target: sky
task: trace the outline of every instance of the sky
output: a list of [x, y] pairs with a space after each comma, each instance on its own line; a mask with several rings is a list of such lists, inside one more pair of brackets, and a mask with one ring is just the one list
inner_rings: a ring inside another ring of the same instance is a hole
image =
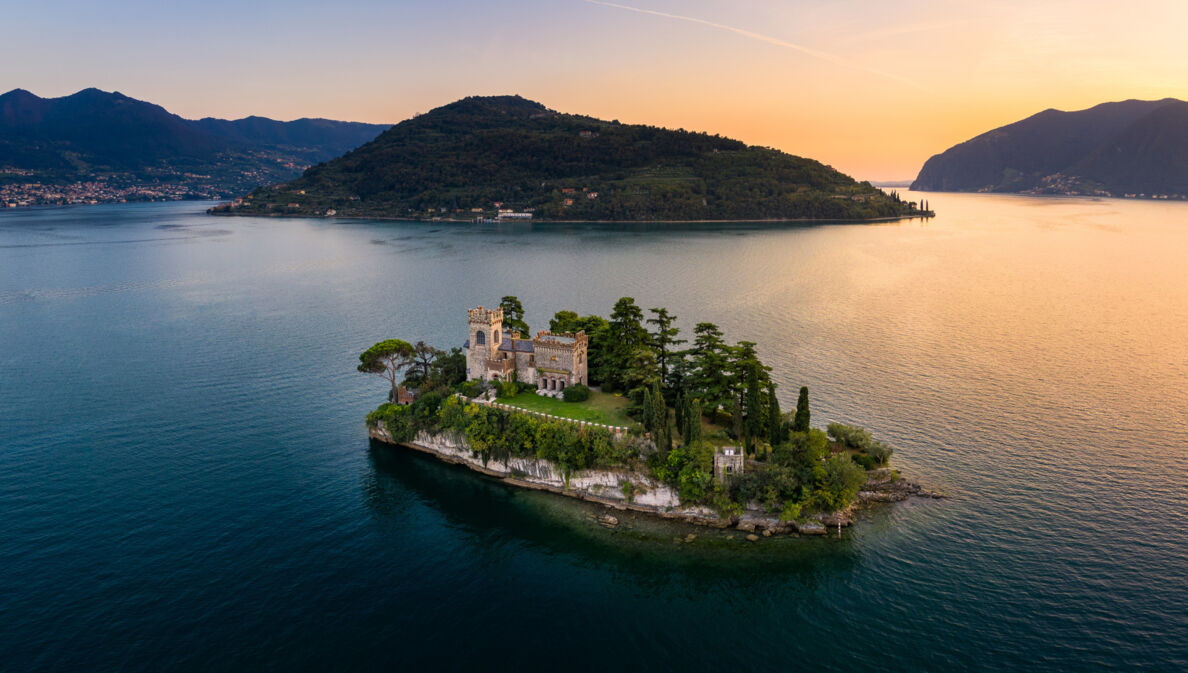
[[0, 0], [0, 92], [19, 87], [50, 98], [92, 86], [156, 103], [184, 117], [317, 117], [391, 124], [468, 95], [519, 94], [562, 112], [720, 134], [819, 160], [862, 180], [910, 180], [928, 157], [977, 134], [1049, 108], [1073, 110], [1112, 100], [1188, 98], [1188, 3], [1183, 0], [982, 0], [679, 0], [443, 0], [416, 2], [360, 0], [120, 1]]

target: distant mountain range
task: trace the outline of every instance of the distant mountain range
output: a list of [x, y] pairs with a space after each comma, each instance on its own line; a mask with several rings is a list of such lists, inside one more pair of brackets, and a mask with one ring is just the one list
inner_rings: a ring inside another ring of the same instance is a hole
[[911, 188], [915, 190], [934, 191], [1006, 192], [1188, 198], [1188, 103], [1173, 98], [1156, 101], [1132, 100], [1101, 104], [1086, 110], [1068, 112], [1049, 109], [1018, 122], [984, 133], [927, 160]]
[[335, 157], [374, 138], [388, 126], [314, 119], [281, 122], [256, 116], [232, 121], [216, 119], [187, 120], [150, 103], [92, 88], [62, 98], [42, 98], [18, 88], [0, 96], [0, 184], [35, 181], [58, 184], [99, 179], [127, 184], [186, 182], [201, 184], [221, 194], [241, 193], [260, 184], [291, 178], [311, 164]]
[[531, 213], [535, 220], [671, 220], [868, 219], [914, 214], [913, 206], [816, 161], [714, 135], [608, 121], [554, 111], [518, 96], [467, 97], [396, 125], [372, 141], [332, 161], [312, 167], [294, 181], [260, 189], [218, 212], [288, 215], [337, 215], [430, 219], [470, 219], [495, 217], [499, 209]]

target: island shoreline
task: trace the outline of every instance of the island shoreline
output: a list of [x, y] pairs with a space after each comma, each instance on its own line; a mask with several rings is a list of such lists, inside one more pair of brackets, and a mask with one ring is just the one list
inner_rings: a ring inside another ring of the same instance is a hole
[[[850, 527], [855, 523], [859, 512], [875, 504], [898, 502], [914, 497], [935, 499], [945, 497], [940, 493], [929, 491], [910, 481], [889, 479], [890, 470], [877, 471], [860, 492], [854, 502], [841, 510], [817, 514], [800, 521], [784, 521], [761, 510], [747, 509], [740, 515], [725, 517], [705, 507], [660, 506], [635, 502], [622, 498], [594, 493], [591, 487], [571, 487], [550, 483], [544, 478], [517, 471], [509, 462], [491, 461], [495, 466], [503, 464], [504, 470], [493, 469], [467, 450], [455, 447], [451, 450], [432, 447], [431, 443], [442, 443], [443, 435], [419, 434], [416, 441], [400, 442], [393, 439], [382, 426], [369, 428], [369, 437], [373, 445], [405, 448], [435, 457], [445, 463], [461, 466], [514, 487], [547, 492], [600, 505], [610, 510], [637, 512], [663, 519], [718, 529], [735, 528], [748, 534], [747, 540], [780, 534], [823, 535], [835, 528]], [[624, 478], [629, 481], [649, 481], [646, 476], [628, 471], [586, 470], [583, 475], [595, 481]], [[610, 514], [599, 517], [599, 523], [608, 528], [618, 527], [618, 519]], [[545, 473], [554, 468], [546, 461], [535, 459], [521, 459], [538, 465], [545, 464]]]
[[807, 218], [741, 219], [649, 220], [567, 220], [545, 219], [526, 221], [488, 222], [477, 222], [472, 219], [424, 219], [401, 217], [342, 215], [303, 215], [295, 214], [218, 212], [208, 209], [207, 215], [226, 217], [256, 217], [286, 219], [368, 220], [375, 220], [387, 222], [427, 223], [432, 224], [471, 224], [486, 225], [501, 224], [520, 225], [545, 224], [745, 224], [749, 223], [766, 224], [796, 223], [815, 224], [861, 224], [891, 222], [919, 219], [929, 219], [935, 216], [931, 211], [915, 214], [863, 219]]

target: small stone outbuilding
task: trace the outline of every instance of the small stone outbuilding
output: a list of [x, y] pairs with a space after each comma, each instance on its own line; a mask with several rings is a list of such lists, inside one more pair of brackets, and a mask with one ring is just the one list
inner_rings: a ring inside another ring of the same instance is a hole
[[742, 447], [723, 447], [715, 452], [714, 457], [714, 478], [723, 483], [726, 478], [734, 475], [743, 473], [745, 464], [745, 456]]

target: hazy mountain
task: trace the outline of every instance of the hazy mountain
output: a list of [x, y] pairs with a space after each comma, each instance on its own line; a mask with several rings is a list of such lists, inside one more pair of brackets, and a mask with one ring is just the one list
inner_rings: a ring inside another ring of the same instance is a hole
[[722, 137], [559, 113], [517, 96], [465, 98], [399, 124], [340, 158], [312, 167], [296, 181], [255, 191], [237, 211], [311, 215], [332, 209], [343, 215], [472, 218], [478, 212], [491, 213], [498, 203], [505, 208], [533, 209], [537, 219], [665, 220], [811, 218], [861, 219], [893, 216], [908, 212], [910, 207], [865, 183], [860, 183], [820, 163]]
[[127, 174], [132, 179], [149, 177], [162, 181], [182, 172], [214, 174], [212, 179], [225, 182], [227, 189], [244, 189], [245, 178], [250, 188], [252, 174], [265, 179], [295, 174], [304, 166], [333, 157], [372, 139], [387, 126], [313, 119], [282, 122], [256, 117], [232, 121], [212, 119], [186, 120], [154, 104], [91, 88], [60, 98], [42, 98], [19, 88], [0, 96], [0, 168], [33, 170], [38, 179], [53, 181], [87, 180], [106, 173]]
[[912, 186], [915, 190], [1055, 193], [1124, 195], [1130, 193], [1188, 195], [1188, 103], [1171, 98], [1158, 101], [1127, 101], [1101, 104], [1086, 110], [1071, 112], [1048, 110], [1018, 122], [991, 131], [953, 147], [927, 161]]

